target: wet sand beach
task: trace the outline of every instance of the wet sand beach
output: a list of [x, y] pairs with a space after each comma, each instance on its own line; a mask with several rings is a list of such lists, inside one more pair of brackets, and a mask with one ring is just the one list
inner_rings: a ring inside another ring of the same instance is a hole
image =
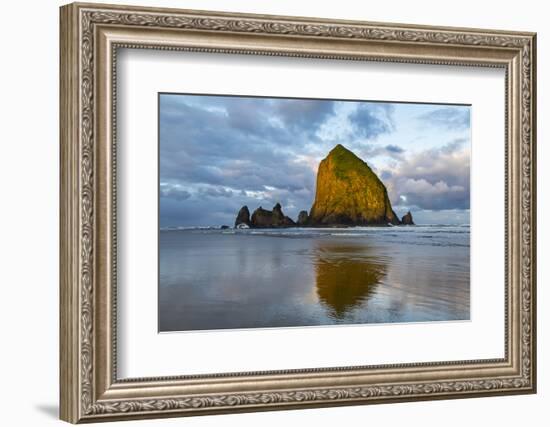
[[381, 323], [467, 320], [470, 316], [470, 231], [468, 225], [455, 226], [378, 227], [315, 229], [309, 228], [229, 230], [180, 229], [160, 231], [159, 282], [159, 332], [175, 331]]

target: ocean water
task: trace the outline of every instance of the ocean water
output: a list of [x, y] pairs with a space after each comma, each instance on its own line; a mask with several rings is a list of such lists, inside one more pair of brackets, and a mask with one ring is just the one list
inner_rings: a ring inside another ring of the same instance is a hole
[[452, 226], [429, 225], [404, 227], [311, 228], [227, 230], [199, 229], [160, 230], [159, 279], [159, 332], [179, 331], [381, 323], [468, 320], [470, 316], [470, 229], [468, 225]]

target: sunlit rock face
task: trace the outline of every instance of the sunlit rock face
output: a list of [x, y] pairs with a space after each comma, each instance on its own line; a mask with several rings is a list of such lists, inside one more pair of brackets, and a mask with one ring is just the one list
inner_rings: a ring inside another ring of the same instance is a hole
[[316, 196], [309, 216], [308, 223], [313, 226], [366, 225], [399, 225], [400, 221], [393, 210], [388, 196], [386, 187], [369, 166], [352, 152], [339, 144], [320, 163], [317, 176]]

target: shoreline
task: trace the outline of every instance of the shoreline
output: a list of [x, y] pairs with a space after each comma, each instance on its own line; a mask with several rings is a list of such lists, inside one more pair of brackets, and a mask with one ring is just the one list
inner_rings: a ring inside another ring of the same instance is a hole
[[301, 226], [257, 227], [242, 228], [234, 227], [224, 227], [219, 225], [207, 226], [176, 226], [160, 227], [158, 231], [190, 231], [194, 230], [215, 231], [240, 231], [269, 230], [286, 230], [301, 229], [306, 230], [308, 229], [313, 230], [317, 229], [321, 230], [340, 229], [356, 229], [358, 230], [366, 228], [395, 229], [435, 227], [460, 227], [469, 228], [470, 224], [460, 223], [462, 224], [429, 224], [399, 225], [398, 226], [392, 225], [372, 224], [362, 225], [344, 225], [322, 226]]

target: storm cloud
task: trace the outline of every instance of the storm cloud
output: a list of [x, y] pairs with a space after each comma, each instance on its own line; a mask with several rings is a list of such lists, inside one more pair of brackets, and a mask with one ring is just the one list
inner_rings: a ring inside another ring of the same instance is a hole
[[427, 124], [431, 126], [438, 126], [450, 129], [466, 129], [470, 127], [470, 113], [469, 108], [443, 107], [427, 113], [422, 114], [418, 117]]
[[426, 150], [403, 159], [395, 168], [383, 171], [382, 175], [385, 179], [393, 206], [413, 206], [420, 209], [433, 210], [458, 209], [470, 209], [470, 149], [467, 139], [453, 140], [439, 148]]
[[381, 134], [390, 132], [394, 127], [393, 117], [392, 115], [394, 108], [392, 104], [376, 103], [360, 103], [352, 114], [350, 114], [349, 119], [357, 135], [366, 138], [371, 138], [379, 136]]

